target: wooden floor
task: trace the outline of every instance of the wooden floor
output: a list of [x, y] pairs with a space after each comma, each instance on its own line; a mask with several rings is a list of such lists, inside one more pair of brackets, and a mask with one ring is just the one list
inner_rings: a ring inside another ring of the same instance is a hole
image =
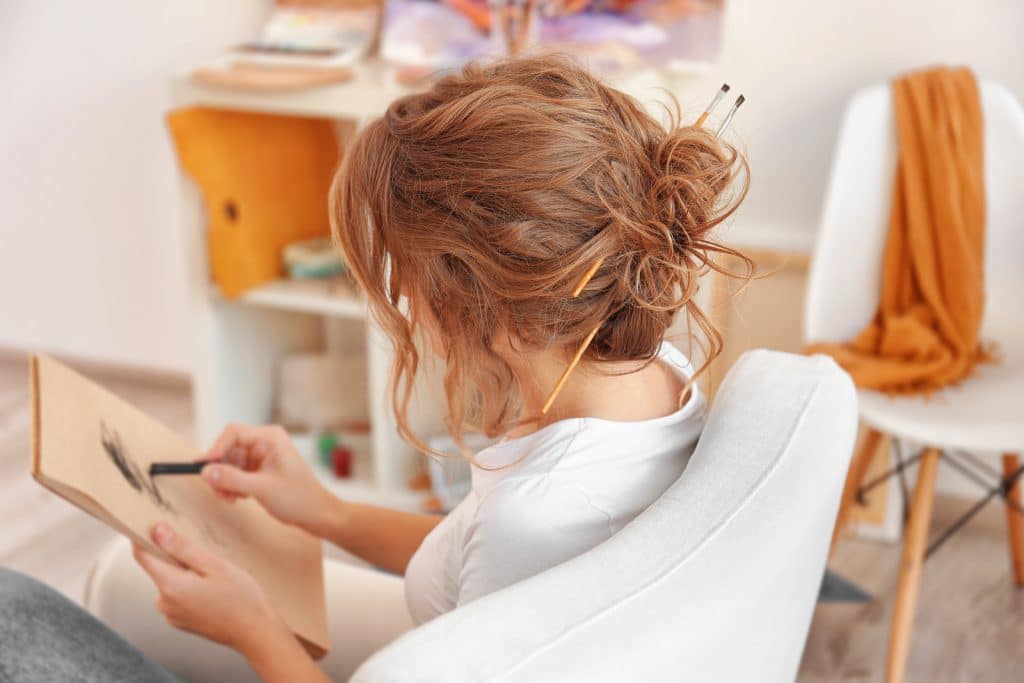
[[[1014, 585], [1005, 534], [1005, 512], [999, 503], [992, 503], [984, 512], [938, 550], [924, 565], [921, 590], [913, 631], [906, 681], [911, 682], [1005, 683], [1024, 680], [1024, 592]], [[816, 610], [799, 678], [800, 682], [828, 683], [882, 681], [890, 618], [899, 560], [899, 547], [846, 539], [840, 545], [830, 566], [879, 598], [868, 605], [821, 605]], [[932, 534], [942, 530], [964, 510], [969, 501], [938, 498]]]
[[[1024, 680], [1024, 593], [1013, 586], [1005, 540], [1003, 509], [995, 504], [960, 533], [926, 563], [907, 676], [908, 683], [946, 681], [988, 683]], [[39, 487], [28, 476], [29, 418], [26, 366], [23, 361], [0, 357], [0, 564], [35, 576], [79, 601], [87, 572], [99, 548], [113, 535], [106, 527]], [[899, 553], [896, 547], [852, 540], [842, 542], [831, 566], [880, 598], [866, 606], [824, 605], [816, 611], [799, 679], [803, 683], [824, 683], [881, 681]], [[130, 378], [122, 374], [88, 373], [118, 394], [186, 436], [191, 432], [191, 403], [185, 386]], [[934, 519], [937, 528], [954, 517], [964, 503], [939, 499]]]

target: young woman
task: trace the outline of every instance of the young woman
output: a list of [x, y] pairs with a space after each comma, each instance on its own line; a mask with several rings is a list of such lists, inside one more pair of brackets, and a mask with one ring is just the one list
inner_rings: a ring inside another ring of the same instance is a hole
[[[607, 540], [649, 505], [682, 474], [702, 426], [705, 405], [689, 360], [664, 337], [679, 310], [708, 335], [712, 358], [719, 340], [694, 301], [699, 275], [709, 267], [711, 252], [730, 251], [710, 241], [709, 232], [733, 211], [745, 193], [745, 161], [705, 129], [657, 123], [638, 103], [564, 58], [544, 57], [468, 66], [461, 74], [444, 77], [427, 92], [401, 98], [362, 132], [347, 154], [330, 196], [336, 237], [353, 274], [367, 294], [370, 310], [394, 343], [393, 406], [402, 436], [427, 451], [408, 425], [408, 403], [424, 348], [442, 358], [450, 430], [457, 438], [474, 429], [501, 440], [474, 456], [471, 494], [446, 517], [411, 514], [339, 500], [324, 490], [280, 427], [229, 426], [209, 452], [203, 477], [225, 500], [250, 495], [276, 517], [332, 542], [379, 567], [404, 576], [408, 611], [420, 623], [559, 564]], [[135, 555], [161, 592], [158, 607], [172, 624], [238, 649], [265, 681], [326, 680], [244, 572], [203, 552], [164, 523], [154, 528], [154, 539], [186, 567], [174, 567], [137, 548]], [[545, 412], [543, 407], [579, 348], [583, 357]]]

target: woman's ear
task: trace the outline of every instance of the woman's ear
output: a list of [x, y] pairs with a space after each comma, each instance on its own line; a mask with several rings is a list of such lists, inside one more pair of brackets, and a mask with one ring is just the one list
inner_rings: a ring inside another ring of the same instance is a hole
[[510, 330], [503, 328], [503, 333], [507, 346], [513, 353], [520, 354], [524, 353], [526, 346], [519, 338], [512, 334]]
[[500, 356], [506, 359], [511, 355], [520, 355], [522, 347], [518, 340], [513, 336], [507, 325], [499, 325], [492, 333], [490, 346], [491, 350]]
[[513, 374], [521, 381], [523, 377], [532, 377], [532, 367], [536, 359], [536, 349], [531, 349], [530, 345], [514, 333], [512, 328], [507, 325], [501, 325], [495, 329], [491, 339], [490, 349], [499, 357], [513, 370]]

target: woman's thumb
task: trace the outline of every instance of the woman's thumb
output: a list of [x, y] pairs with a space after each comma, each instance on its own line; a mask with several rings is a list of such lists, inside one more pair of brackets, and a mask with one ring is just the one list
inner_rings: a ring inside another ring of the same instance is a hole
[[217, 464], [211, 464], [203, 467], [201, 474], [202, 478], [215, 489], [222, 492], [245, 496], [258, 494], [259, 486], [262, 478], [260, 473], [247, 471], [231, 465]]

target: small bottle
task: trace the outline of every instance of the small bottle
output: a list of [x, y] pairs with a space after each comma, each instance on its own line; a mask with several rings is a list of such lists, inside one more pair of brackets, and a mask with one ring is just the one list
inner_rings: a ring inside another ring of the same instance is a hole
[[339, 478], [351, 478], [353, 461], [353, 453], [348, 447], [341, 443], [337, 443], [330, 451], [331, 465], [334, 475]]
[[333, 467], [332, 451], [338, 443], [338, 438], [335, 434], [325, 433], [320, 435], [317, 444], [317, 448], [319, 456], [320, 462], [324, 467], [329, 468]]

